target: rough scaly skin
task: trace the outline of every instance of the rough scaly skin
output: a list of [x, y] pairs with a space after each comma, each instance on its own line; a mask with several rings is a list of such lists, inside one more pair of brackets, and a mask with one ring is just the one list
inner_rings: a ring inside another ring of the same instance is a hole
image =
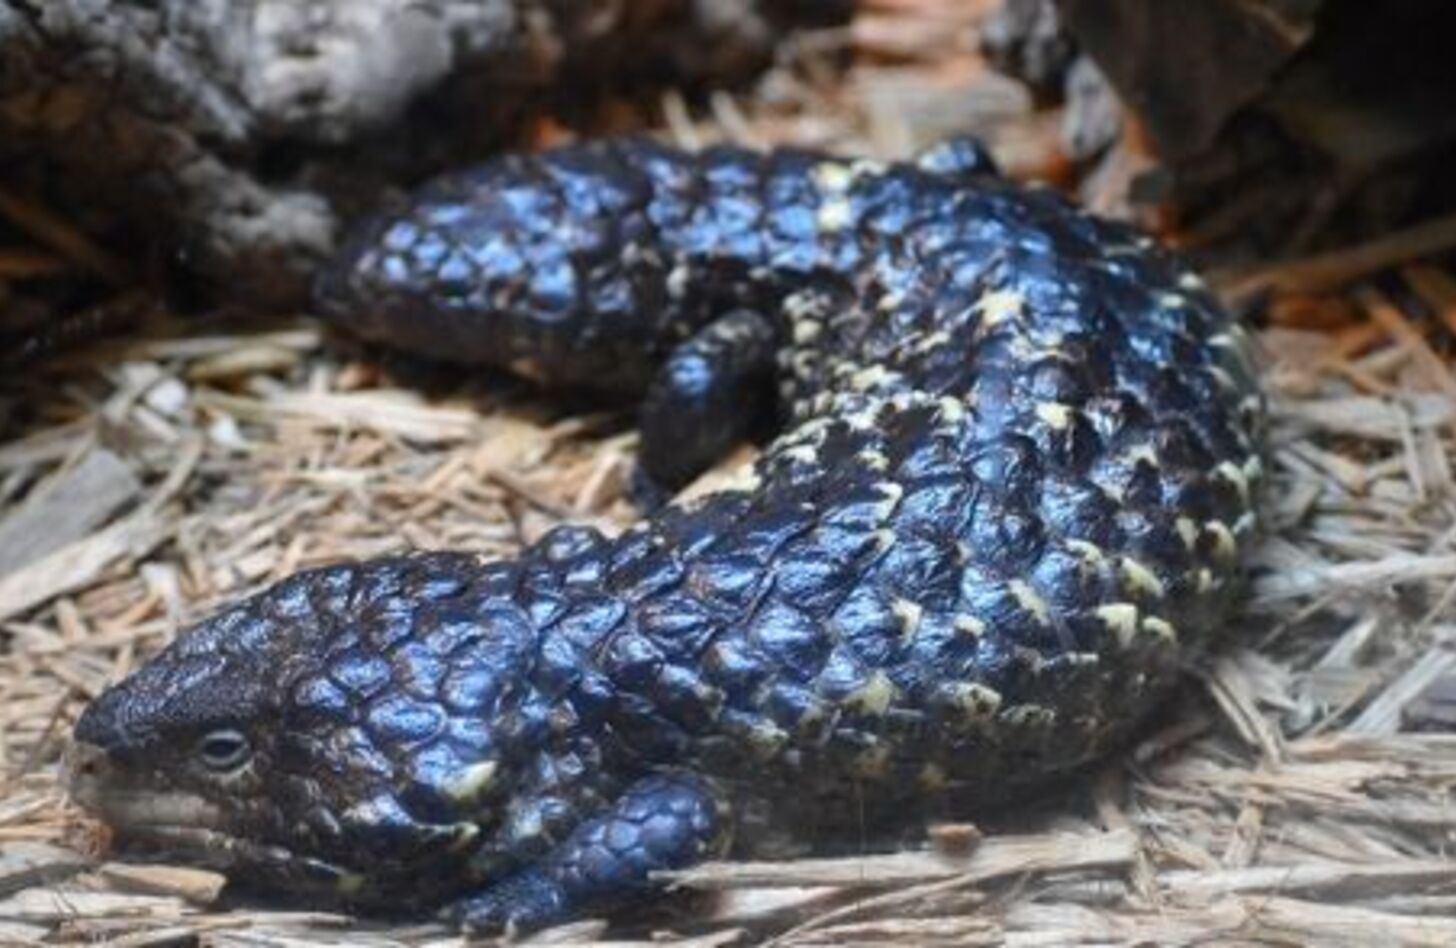
[[1053, 194], [999, 181], [969, 144], [953, 141], [914, 164], [886, 167], [798, 152], [679, 151], [628, 140], [507, 159], [431, 184], [405, 208], [366, 224], [319, 283], [327, 314], [366, 337], [429, 355], [512, 367], [543, 379], [645, 393], [643, 459], [659, 482], [686, 479], [738, 433], [742, 402], [773, 373], [787, 424], [738, 489], [663, 509], [617, 538], [566, 526], [502, 563], [451, 553], [401, 557], [305, 572], [206, 621], [91, 706], [78, 725], [77, 793], [128, 832], [204, 852], [240, 878], [399, 906], [451, 901], [466, 924], [531, 926], [614, 905], [649, 888], [648, 873], [754, 844], [764, 823], [783, 822], [815, 844], [859, 838], [864, 828], [1003, 796], [1104, 753], [1171, 688], [1181, 663], [1210, 641], [1235, 599], [1241, 552], [1254, 535], [1259, 400], [1239, 332], [1190, 273], [1145, 237], [1081, 213]]

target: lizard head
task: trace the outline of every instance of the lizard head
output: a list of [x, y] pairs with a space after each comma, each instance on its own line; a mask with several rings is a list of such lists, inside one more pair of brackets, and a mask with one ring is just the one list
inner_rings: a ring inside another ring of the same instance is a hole
[[524, 618], [510, 601], [498, 572], [465, 555], [435, 553], [303, 572], [202, 622], [91, 704], [77, 722], [70, 763], [72, 796], [106, 820], [120, 837], [185, 859], [224, 868], [235, 881], [316, 896], [327, 893], [357, 902], [400, 898], [409, 887], [475, 858], [512, 782], [512, 767], [500, 759], [496, 716], [518, 683], [531, 636]]

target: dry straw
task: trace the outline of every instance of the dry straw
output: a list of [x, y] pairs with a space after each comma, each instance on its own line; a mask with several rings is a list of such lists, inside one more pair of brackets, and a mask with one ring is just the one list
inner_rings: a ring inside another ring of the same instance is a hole
[[[1448, 356], [1456, 329], [1456, 277], [1412, 260], [1451, 244], [1445, 222], [1416, 234], [1241, 276], [1232, 289], [1273, 288], [1276, 325], [1262, 334], [1272, 404], [1270, 538], [1259, 557], [1249, 620], [1230, 628], [1218, 659], [1190, 672], [1182, 693], [1137, 746], [1054, 801], [982, 827], [942, 827], [931, 849], [847, 858], [701, 866], [677, 877], [681, 886], [719, 893], [637, 931], [654, 944], [715, 945], [766, 940], [783, 945], [1456, 944], [1456, 804], [1456, 736], [1412, 728], [1456, 719], [1456, 486], [1456, 383]], [[129, 866], [77, 854], [102, 839], [64, 803], [56, 781], [58, 755], [81, 704], [208, 608], [305, 566], [415, 546], [506, 554], [564, 518], [618, 528], [635, 516], [622, 494], [635, 443], [619, 417], [579, 415], [509, 384], [477, 380], [440, 399], [388, 379], [301, 318], [281, 328], [226, 331], [203, 323], [102, 348], [5, 383], [4, 398], [41, 407], [0, 448], [0, 942], [253, 945], [456, 943], [445, 929], [357, 923], [333, 914], [219, 904], [220, 878], [194, 869]], [[806, 39], [791, 67], [774, 71], [751, 101], [717, 95], [700, 114], [673, 98], [664, 112], [678, 137], [797, 141], [892, 155], [929, 122], [907, 99], [975, 112], [1007, 110], [1004, 87], [981, 73], [967, 30], [977, 4], [880, 0], [847, 31]], [[0, 255], [0, 278], [71, 268], [119, 278], [120, 266], [47, 213], [22, 204], [35, 244]], [[1022, 108], [994, 129], [1015, 170], [1050, 164], [1052, 126]], [[825, 64], [848, 42], [864, 62], [844, 82]], [[600, 925], [588, 922], [543, 936], [553, 942], [603, 938]], [[1358, 282], [1378, 272], [1387, 278], [1381, 294]]]

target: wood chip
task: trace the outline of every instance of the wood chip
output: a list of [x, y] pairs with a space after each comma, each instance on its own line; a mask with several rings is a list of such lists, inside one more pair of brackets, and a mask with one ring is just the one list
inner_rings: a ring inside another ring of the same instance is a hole
[[952, 858], [964, 858], [970, 855], [983, 839], [984, 835], [976, 825], [969, 823], [935, 824], [929, 828], [928, 835], [932, 847], [936, 852]]
[[71, 543], [0, 578], [0, 621], [22, 614], [56, 596], [83, 588], [119, 559], [140, 557], [165, 540], [176, 527], [169, 519], [149, 510], [144, 510], [84, 539]]
[[1447, 887], [1456, 882], [1456, 862], [1438, 861], [1400, 860], [1381, 864], [1359, 865], [1302, 864], [1292, 865], [1269, 865], [1209, 871], [1174, 871], [1163, 874], [1159, 879], [1169, 895], [1182, 898], [1192, 896], [1219, 896], [1237, 893], [1277, 893], [1326, 896], [1331, 898], [1364, 899], [1437, 887]]
[[1125, 831], [1105, 833], [1055, 833], [1038, 836], [987, 838], [966, 858], [953, 858], [929, 852], [910, 852], [849, 858], [803, 859], [784, 862], [741, 862], [707, 863], [683, 871], [663, 873], [662, 879], [688, 887], [711, 890], [761, 886], [885, 886], [923, 883], [954, 877], [983, 880], [1011, 874], [1123, 864], [1132, 861], [1136, 845], [1135, 833]]
[[140, 494], [142, 486], [127, 464], [111, 451], [97, 447], [87, 453], [79, 462], [53, 475], [46, 483], [32, 491], [26, 502], [0, 520], [0, 578], [86, 535], [111, 515]]
[[39, 842], [21, 841], [0, 845], [0, 898], [32, 886], [57, 884], [71, 878], [86, 867], [86, 860], [74, 850]]
[[1370, 703], [1346, 729], [1347, 733], [1358, 735], [1393, 734], [1399, 730], [1407, 707], [1436, 682], [1456, 669], [1456, 628], [1447, 627], [1438, 632], [1436, 640], [1428, 650]]
[[179, 898], [51, 888], [28, 888], [0, 901], [0, 918], [13, 920], [63, 922], [78, 918], [97, 917], [124, 917], [174, 921], [188, 911], [185, 903]]
[[1402, 725], [1403, 729], [1449, 732], [1456, 731], [1456, 674], [1446, 673], [1436, 677], [1402, 709]]
[[1263, 602], [1276, 602], [1296, 597], [1323, 593], [1354, 592], [1374, 587], [1431, 580], [1456, 578], [1456, 554], [1427, 555], [1398, 553], [1377, 560], [1357, 561], [1306, 571], [1290, 571], [1282, 575], [1261, 577], [1256, 584], [1256, 594]]
[[175, 896], [195, 905], [208, 905], [215, 901], [228, 881], [224, 875], [214, 872], [187, 867], [109, 862], [98, 868], [97, 872], [119, 890], [150, 895]]
[[1269, 290], [1306, 293], [1326, 291], [1351, 283], [1384, 269], [1435, 255], [1456, 246], [1456, 214], [1427, 221], [1404, 230], [1385, 235], [1361, 245], [1292, 261], [1281, 262], [1236, 279], [1224, 278], [1225, 294], [1233, 299], [1246, 299]]

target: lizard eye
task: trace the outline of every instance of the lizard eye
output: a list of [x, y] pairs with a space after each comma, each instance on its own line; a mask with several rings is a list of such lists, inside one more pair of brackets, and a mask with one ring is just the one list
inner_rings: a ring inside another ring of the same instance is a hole
[[210, 770], [225, 771], [233, 769], [243, 762], [249, 754], [250, 750], [246, 736], [237, 730], [229, 728], [221, 728], [208, 733], [199, 742], [197, 752], [202, 761]]

